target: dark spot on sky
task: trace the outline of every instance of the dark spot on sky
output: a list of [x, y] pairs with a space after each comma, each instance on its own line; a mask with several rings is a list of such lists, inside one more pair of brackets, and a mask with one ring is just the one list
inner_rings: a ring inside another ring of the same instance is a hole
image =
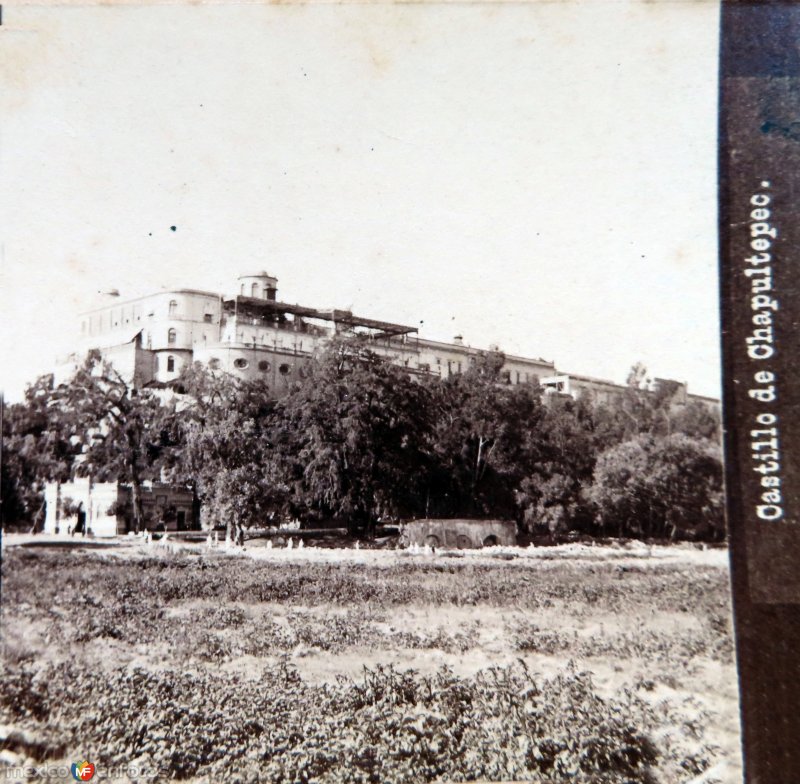
[[151, 233], [150, 231], [149, 236], [152, 236], [152, 232]]
[[174, 225], [170, 227], [170, 230], [174, 232], [177, 230], [177, 227]]

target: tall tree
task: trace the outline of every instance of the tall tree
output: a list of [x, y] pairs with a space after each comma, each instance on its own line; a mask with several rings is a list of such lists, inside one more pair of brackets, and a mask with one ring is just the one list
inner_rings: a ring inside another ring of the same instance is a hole
[[229, 540], [240, 540], [245, 528], [263, 525], [276, 514], [288, 510], [289, 494], [278, 453], [272, 444], [278, 425], [276, 417], [276, 403], [266, 383], [242, 381], [228, 374], [217, 375], [197, 365], [182, 376], [181, 383], [186, 393], [179, 412], [182, 449], [175, 471], [176, 478], [193, 483], [202, 505], [202, 512], [207, 525], [225, 524]]
[[556, 397], [549, 401], [543, 417], [529, 431], [528, 437], [535, 445], [535, 459], [527, 475], [521, 480], [516, 500], [524, 513], [524, 519], [529, 529], [546, 528], [551, 533], [560, 533], [583, 522], [589, 512], [582, 491], [591, 481], [596, 455], [591, 431], [592, 411], [587, 401]]
[[528, 436], [544, 415], [539, 388], [533, 385], [507, 385], [502, 374], [504, 356], [496, 351], [481, 357], [464, 373], [433, 384], [436, 422], [432, 448], [436, 457], [436, 468], [431, 481], [432, 508], [437, 515], [475, 515], [496, 514], [513, 517], [515, 511], [514, 491], [536, 456], [536, 445]]
[[67, 426], [53, 413], [53, 375], [43, 375], [26, 388], [24, 401], [7, 407], [3, 419], [3, 445], [4, 453], [2, 469], [3, 522], [36, 524], [42, 516], [44, 501], [44, 486], [49, 481], [67, 481], [73, 474], [75, 463], [81, 452], [80, 440], [73, 435], [73, 429]]
[[367, 345], [355, 339], [334, 341], [322, 356], [310, 366], [308, 374], [299, 387], [280, 402], [286, 428], [284, 452], [294, 464], [294, 496], [296, 505], [306, 507], [311, 513], [348, 520], [350, 530], [371, 533], [377, 519], [419, 512], [423, 504], [424, 480], [428, 459], [426, 451], [430, 426], [430, 408], [427, 388], [411, 379], [408, 372], [370, 351]]
[[103, 361], [98, 352], [90, 352], [84, 363], [67, 383], [54, 387], [47, 395], [48, 418], [52, 426], [61, 434], [68, 433], [72, 442], [81, 445], [81, 455], [74, 463], [74, 472], [80, 475], [89, 475], [101, 481], [123, 481], [131, 484], [133, 527], [135, 532], [142, 530], [144, 523], [141, 488], [144, 480], [158, 478], [164, 451], [171, 445], [165, 430], [169, 410], [157, 392], [136, 388], [108, 362]]

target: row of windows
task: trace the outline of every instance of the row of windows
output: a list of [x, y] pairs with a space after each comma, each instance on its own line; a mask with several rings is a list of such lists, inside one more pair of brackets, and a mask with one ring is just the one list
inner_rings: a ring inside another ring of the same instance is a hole
[[257, 282], [253, 282], [250, 286], [248, 290], [245, 283], [241, 283], [240, 290], [241, 297], [247, 294], [253, 298], [261, 298], [262, 293], [264, 299], [275, 300], [276, 289], [272, 288], [267, 285], [263, 285], [263, 290]]
[[[177, 300], [170, 300], [168, 307], [168, 316], [175, 316], [178, 311], [178, 304]], [[213, 313], [204, 313], [203, 319], [205, 323], [213, 323]]]
[[[233, 363], [234, 367], [240, 370], [247, 369], [250, 365], [249, 360], [240, 357], [235, 359]], [[260, 360], [257, 365], [259, 371], [264, 372], [269, 372], [272, 368], [271, 364], [265, 360]], [[286, 363], [282, 363], [277, 370], [283, 375], [288, 375], [291, 371], [291, 366]], [[209, 367], [214, 370], [221, 368], [221, 361], [217, 358], [213, 358], [209, 360]]]
[[[261, 336], [261, 344], [265, 346], [272, 345], [275, 347], [283, 347], [285, 343], [282, 336], [264, 332]], [[247, 345], [252, 344], [254, 347], [258, 342], [258, 334], [252, 334], [252, 340], [248, 341], [244, 330], [239, 330], [236, 334], [236, 340]], [[294, 340], [289, 347], [302, 351], [303, 349], [303, 341]]]
[[[447, 374], [450, 375], [462, 373], [462, 361], [446, 360], [447, 364]], [[517, 384], [529, 382], [533, 377], [529, 372], [516, 370], [518, 371], [514, 371]], [[512, 383], [512, 370], [503, 370], [501, 374], [502, 379], [507, 385]], [[429, 363], [424, 363], [420, 362], [418, 365], [419, 370], [430, 371], [431, 368]], [[437, 366], [441, 366], [442, 362], [441, 358], [435, 357]], [[474, 357], [469, 357], [469, 364], [474, 365], [475, 361]], [[439, 371], [441, 374], [441, 367]]]
[[[135, 322], [141, 322], [141, 316], [135, 313], [131, 313], [131, 318], [125, 318], [125, 312], [122, 308], [117, 316], [112, 309], [108, 314], [108, 329], [120, 326], [120, 324], [131, 324], [131, 319], [135, 317]], [[88, 328], [91, 333], [93, 326], [94, 319], [92, 316], [88, 321], [84, 320], [81, 323], [81, 330], [82, 334], [86, 334]], [[169, 316], [173, 316], [177, 314], [178, 304], [176, 300], [171, 300], [169, 304]], [[96, 328], [98, 332], [102, 332], [104, 324], [104, 315], [100, 313], [97, 317], [97, 323]], [[214, 313], [205, 313], [203, 317], [203, 323], [214, 323]], [[147, 315], [151, 317], [155, 314], [152, 312]]]

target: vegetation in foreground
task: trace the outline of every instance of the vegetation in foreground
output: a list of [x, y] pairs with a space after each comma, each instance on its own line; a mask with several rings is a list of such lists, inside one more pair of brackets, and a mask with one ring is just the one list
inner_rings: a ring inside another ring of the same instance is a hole
[[[28, 732], [37, 742], [16, 750], [34, 760], [88, 757], [100, 767], [133, 763], [161, 769], [163, 777], [196, 780], [362, 782], [451, 781], [521, 779], [534, 782], [687, 782], [720, 760], [722, 752], [713, 742], [722, 718], [694, 694], [703, 693], [705, 667], [733, 673], [726, 573], [719, 569], [648, 566], [620, 569], [612, 564], [553, 563], [536, 566], [398, 562], [391, 566], [258, 562], [244, 558], [185, 555], [131, 559], [82, 553], [12, 550], [3, 555], [4, 672], [0, 689], [0, 720]], [[408, 620], [416, 611], [436, 620], [414, 625]], [[613, 618], [636, 618], [627, 628], [613, 628]], [[469, 669], [469, 660], [493, 664]], [[611, 667], [614, 679], [601, 677]]]

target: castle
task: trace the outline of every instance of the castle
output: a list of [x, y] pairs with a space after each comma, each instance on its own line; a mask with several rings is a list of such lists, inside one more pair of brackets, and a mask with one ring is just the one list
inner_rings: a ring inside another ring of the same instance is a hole
[[[277, 394], [288, 389], [319, 350], [334, 336], [360, 336], [375, 351], [416, 375], [433, 375], [445, 378], [463, 372], [486, 351], [466, 345], [459, 335], [449, 343], [421, 338], [416, 327], [359, 317], [347, 310], [326, 310], [280, 302], [277, 297], [277, 278], [263, 271], [240, 276], [234, 290], [224, 294], [185, 288], [161, 292], [121, 302], [113, 291], [107, 304], [80, 315], [80, 339], [77, 351], [58, 369], [57, 377], [67, 378], [89, 350], [96, 349], [136, 386], [165, 386], [176, 380], [184, 369], [194, 362], [247, 379], [263, 378]], [[612, 402], [626, 387], [609, 381], [557, 370], [553, 361], [506, 354], [501, 376], [507, 384], [521, 384], [537, 380], [547, 392], [571, 395], [588, 394], [598, 403]], [[674, 401], [678, 405], [694, 400], [713, 407], [720, 405], [716, 399], [690, 394], [685, 383], [678, 386]]]

